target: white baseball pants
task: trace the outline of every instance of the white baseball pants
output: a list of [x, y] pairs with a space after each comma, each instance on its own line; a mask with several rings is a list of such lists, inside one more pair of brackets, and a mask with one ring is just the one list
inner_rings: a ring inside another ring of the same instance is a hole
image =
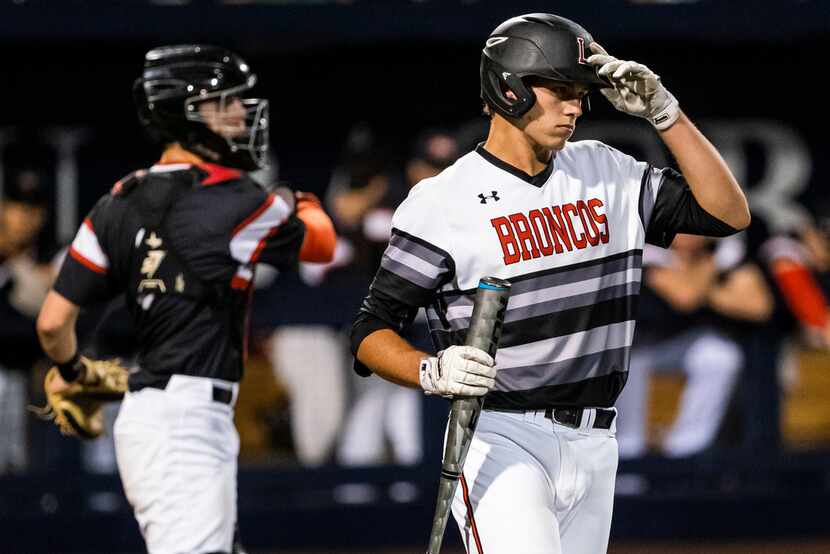
[[[126, 395], [115, 424], [114, 434], [118, 467], [127, 499], [131, 503], [149, 554], [199, 554], [231, 551], [237, 514], [236, 481], [239, 438], [233, 420], [233, 409], [238, 393], [238, 384], [214, 379], [173, 375], [165, 390], [146, 388]], [[214, 386], [231, 392], [231, 404], [214, 401]]]
[[576, 429], [561, 425], [545, 417], [544, 410], [512, 413], [485, 410], [481, 414], [463, 469], [463, 476], [455, 495], [452, 509], [468, 554], [601, 554], [606, 552], [610, 531], [618, 456], [614, 423], [608, 430], [592, 428], [594, 410], [586, 410], [580, 427]]

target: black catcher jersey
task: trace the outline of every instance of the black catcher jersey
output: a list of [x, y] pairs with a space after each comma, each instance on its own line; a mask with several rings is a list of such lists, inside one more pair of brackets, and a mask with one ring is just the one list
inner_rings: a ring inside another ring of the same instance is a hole
[[280, 267], [295, 266], [306, 228], [293, 212], [293, 207], [279, 196], [267, 193], [244, 173], [216, 165], [167, 164], [136, 172], [116, 184], [110, 193], [101, 198], [82, 224], [65, 259], [54, 289], [80, 307], [125, 293], [128, 307], [135, 321], [138, 335], [140, 371], [129, 378], [131, 391], [146, 386], [164, 386], [172, 373], [239, 381], [242, 375], [245, 352], [245, 326], [255, 264], [262, 262]]

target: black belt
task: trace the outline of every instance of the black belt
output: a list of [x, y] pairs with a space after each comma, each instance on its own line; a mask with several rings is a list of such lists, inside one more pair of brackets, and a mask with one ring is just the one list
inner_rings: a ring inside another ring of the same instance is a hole
[[[575, 428], [580, 427], [585, 409], [581, 408], [549, 408], [545, 410], [545, 417], [555, 422], [568, 427]], [[596, 415], [592, 427], [596, 429], [610, 429], [616, 415], [615, 410], [607, 410], [599, 408], [595, 409]]]
[[[547, 408], [544, 413], [545, 417], [556, 423], [573, 428], [579, 428], [581, 425], [583, 414], [586, 408]], [[596, 416], [592, 428], [609, 430], [616, 416], [616, 411], [596, 408]], [[522, 410], [491, 408], [485, 408], [492, 411], [497, 411], [513, 413], [523, 413], [537, 410]]]
[[[212, 389], [212, 400], [223, 404], [230, 405], [233, 399], [233, 393], [232, 389], [223, 388], [213, 384]], [[165, 390], [170, 378], [169, 375], [167, 378], [151, 383], [137, 385], [129, 387], [130, 392], [136, 392], [144, 388], [154, 388], [162, 390]]]
[[232, 401], [233, 391], [230, 389], [223, 388], [213, 385], [212, 390], [212, 397], [214, 401], [229, 405], [230, 405]]

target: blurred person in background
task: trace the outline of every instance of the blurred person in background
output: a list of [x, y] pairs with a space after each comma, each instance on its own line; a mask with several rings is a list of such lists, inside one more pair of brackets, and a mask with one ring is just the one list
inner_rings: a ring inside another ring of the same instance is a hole
[[59, 391], [83, 376], [75, 325], [80, 309], [125, 293], [126, 305], [136, 325], [139, 369], [129, 376], [129, 390], [123, 400], [114, 429], [117, 463], [127, 500], [131, 504], [149, 552], [227, 553], [240, 551], [234, 533], [237, 517], [237, 461], [240, 440], [233, 422], [234, 409], [247, 355], [247, 322], [254, 275], [258, 262], [292, 270], [300, 260], [330, 261], [336, 240], [331, 222], [314, 198], [282, 188], [269, 192], [246, 174], [265, 165], [268, 142], [268, 101], [241, 97], [257, 83], [249, 65], [234, 53], [216, 46], [187, 44], [157, 48], [146, 53], [143, 71], [133, 88], [140, 121], [164, 150], [159, 161], [150, 168], [130, 173], [101, 198], [80, 227], [38, 317], [37, 328], [41, 344], [63, 377], [49, 382], [50, 389]]
[[26, 424], [29, 375], [36, 360], [42, 356], [35, 329], [35, 319], [51, 283], [50, 269], [36, 262], [35, 248], [47, 214], [48, 199], [38, 172], [31, 170], [20, 170], [6, 183], [0, 203], [0, 473], [25, 471], [28, 462]]
[[745, 232], [724, 242], [722, 250], [732, 250], [731, 257], [748, 260], [755, 263], [772, 294], [773, 310], [768, 325], [754, 326], [746, 335], [745, 349], [747, 360], [747, 370], [740, 381], [741, 406], [742, 447], [753, 454], [776, 452], [781, 445], [781, 401], [788, 378], [787, 370], [794, 368], [794, 356], [798, 348], [805, 347], [827, 350], [830, 346], [830, 312], [827, 292], [822, 290], [821, 280], [822, 276], [820, 257], [813, 256], [809, 243], [798, 230], [786, 229], [775, 230], [760, 212]]
[[[369, 465], [387, 462], [410, 465], [420, 462], [423, 455], [423, 397], [415, 390], [396, 386], [385, 380], [368, 380], [356, 378], [354, 383], [356, 392], [343, 432], [337, 454], [338, 462], [348, 466]], [[369, 190], [383, 182], [384, 195], [376, 200], [364, 203], [359, 236], [354, 239], [368, 264], [361, 268], [363, 280], [361, 293], [370, 281], [390, 240], [394, 210], [413, 186], [425, 179], [435, 176], [454, 162], [459, 156], [458, 142], [447, 130], [434, 128], [422, 131], [411, 143], [408, 156], [398, 168], [388, 169], [368, 179], [366, 186]], [[409, 341], [424, 349], [431, 349], [425, 315], [421, 310], [406, 335]], [[334, 206], [351, 206], [353, 201], [344, 201], [343, 197], [335, 195]], [[335, 209], [333, 213], [348, 216], [349, 212]], [[362, 192], [352, 192], [342, 195], [347, 198]]]
[[362, 220], [366, 214], [383, 200], [389, 188], [383, 169], [387, 163], [385, 153], [377, 143], [373, 131], [364, 123], [358, 123], [349, 131], [340, 161], [335, 168], [327, 191], [326, 202], [339, 234], [333, 260], [325, 264], [300, 263], [299, 278], [290, 283], [293, 291], [311, 296], [303, 304], [300, 317], [293, 315], [276, 327], [267, 343], [267, 351], [276, 379], [285, 386], [289, 404], [288, 417], [295, 454], [299, 463], [306, 466], [317, 466], [332, 461], [344, 422], [349, 393], [347, 381], [348, 352], [343, 329], [347, 326], [371, 270], [374, 252], [363, 233]]
[[646, 400], [649, 377], [652, 371], [681, 370], [687, 377], [675, 422], [660, 444], [661, 453], [672, 458], [696, 455], [713, 446], [733, 395], [740, 409], [741, 445], [752, 452], [773, 451], [780, 446], [780, 389], [779, 374], [783, 341], [800, 336], [810, 347], [827, 348], [830, 343], [830, 320], [827, 301], [818, 284], [807, 249], [791, 233], [772, 233], [762, 214], [756, 214], [747, 231], [715, 242], [707, 239], [679, 234], [668, 251], [647, 246], [644, 257], [645, 275], [629, 380], [617, 403], [620, 410], [618, 436], [621, 458], [641, 457], [646, 451]]
[[642, 456], [646, 451], [647, 398], [649, 379], [652, 371], [682, 371], [686, 377], [677, 417], [662, 442], [661, 451], [669, 457], [684, 457], [699, 453], [713, 443], [729, 404], [737, 378], [744, 364], [743, 346], [738, 337], [733, 337], [725, 328], [724, 317], [759, 322], [767, 321], [772, 313], [772, 297], [757, 267], [746, 263], [726, 271], [719, 267], [711, 239], [699, 236], [678, 234], [668, 251], [647, 244], [644, 254], [644, 275], [639, 304], [638, 326], [631, 354], [628, 381], [616, 403], [619, 413], [617, 436], [621, 459]]

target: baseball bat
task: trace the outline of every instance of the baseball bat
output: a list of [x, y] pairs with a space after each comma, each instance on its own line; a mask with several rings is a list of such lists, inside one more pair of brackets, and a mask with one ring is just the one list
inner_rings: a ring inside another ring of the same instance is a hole
[[[483, 397], [468, 397], [452, 399], [436, 506], [427, 554], [439, 554], [452, 502], [476, 425], [483, 402]], [[485, 277], [480, 280], [476, 293], [473, 310], [465, 342], [466, 345], [476, 347], [495, 357], [500, 337], [511, 286], [508, 281], [492, 277]]]

